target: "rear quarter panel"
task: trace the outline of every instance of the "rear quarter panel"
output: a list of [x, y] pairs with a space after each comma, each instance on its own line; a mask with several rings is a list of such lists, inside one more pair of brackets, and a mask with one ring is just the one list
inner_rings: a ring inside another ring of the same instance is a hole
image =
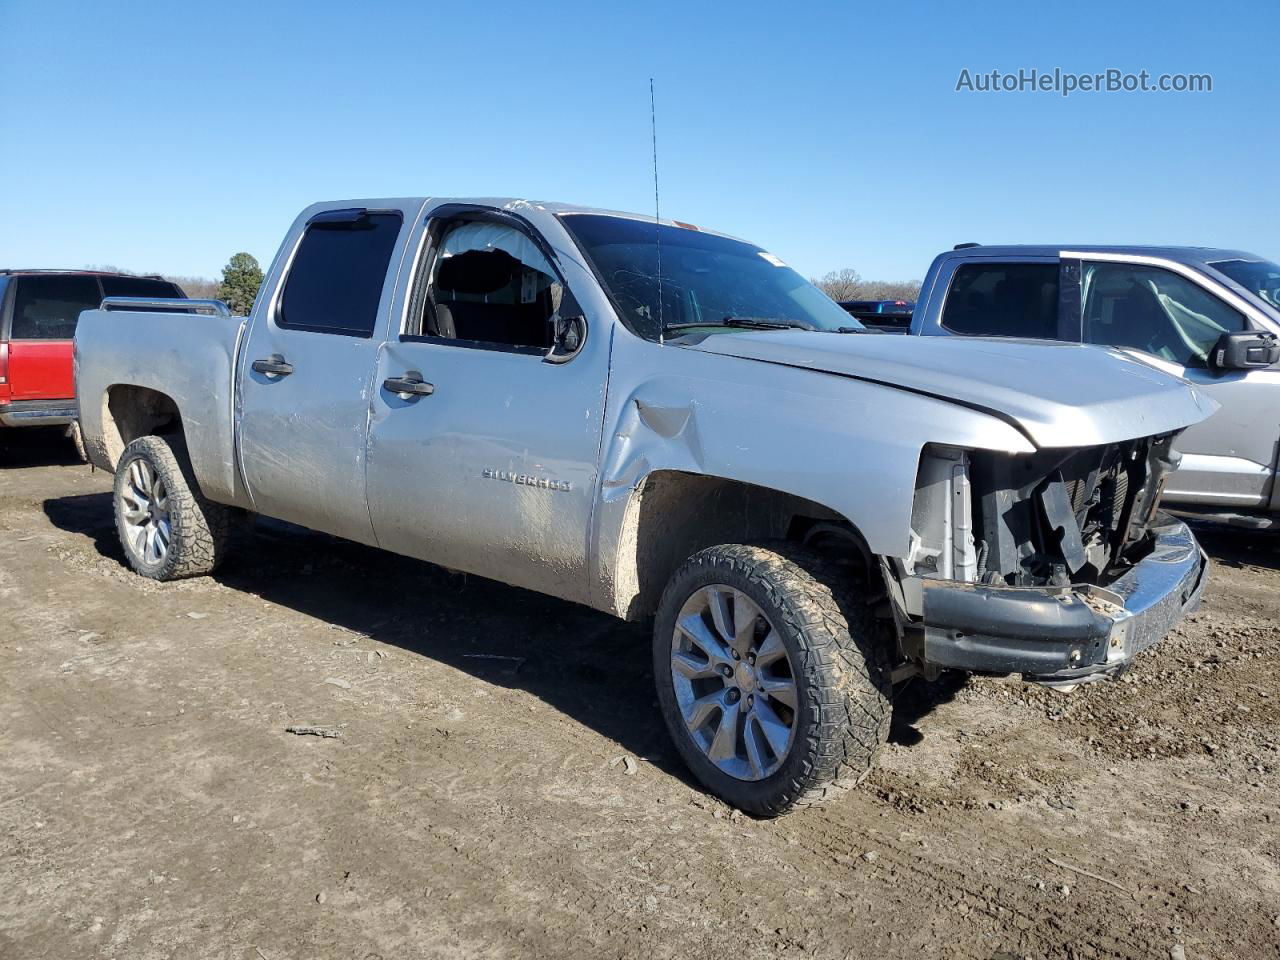
[[239, 317], [94, 310], [81, 314], [75, 341], [76, 383], [80, 400], [80, 420], [90, 458], [98, 467], [113, 471], [123, 446], [109, 413], [108, 402], [112, 386], [130, 385], [153, 390], [172, 398], [180, 413], [192, 466], [203, 493], [214, 501], [246, 507], [250, 505], [238, 472], [234, 454], [234, 407], [233, 370], [246, 319]]

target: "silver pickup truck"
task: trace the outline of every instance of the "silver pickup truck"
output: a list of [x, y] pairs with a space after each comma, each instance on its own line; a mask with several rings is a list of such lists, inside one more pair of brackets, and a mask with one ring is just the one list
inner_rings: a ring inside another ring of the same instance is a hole
[[254, 512], [637, 619], [655, 617], [653, 653], [658, 700], [678, 750], [703, 783], [739, 808], [767, 816], [819, 799], [864, 777], [888, 731], [893, 682], [946, 669], [1001, 672], [1060, 687], [1117, 674], [1199, 602], [1207, 562], [1187, 527], [1156, 512], [1176, 434], [1216, 408], [1197, 388], [1117, 353], [1089, 347], [936, 338], [925, 343], [865, 334], [838, 306], [765, 249], [691, 225], [549, 203], [411, 198], [315, 204], [298, 217], [270, 268], [249, 318], [232, 317], [219, 301], [173, 303], [117, 298], [82, 316], [75, 341], [81, 422], [92, 462], [115, 473], [114, 508], [120, 539], [132, 569], [158, 581], [208, 573], [220, 562], [237, 521]]
[[1280, 486], [1277, 482], [1280, 427], [1280, 265], [1242, 251], [1187, 247], [991, 246], [968, 244], [936, 257], [926, 277], [909, 329], [915, 335], [1033, 338], [1106, 345], [1127, 351], [1161, 370], [1186, 378], [1220, 403], [1222, 409], [1209, 420], [1189, 428], [1176, 443], [1183, 460], [1166, 485], [1165, 503], [1187, 514], [1249, 528], [1280, 528]]

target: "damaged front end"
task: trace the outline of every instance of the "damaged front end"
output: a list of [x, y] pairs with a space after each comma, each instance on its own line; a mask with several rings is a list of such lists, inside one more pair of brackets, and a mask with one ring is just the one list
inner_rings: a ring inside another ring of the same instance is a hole
[[886, 561], [894, 596], [903, 656], [929, 673], [942, 669], [1021, 674], [1028, 680], [1061, 687], [1121, 673], [1137, 653], [1155, 643], [1200, 602], [1208, 562], [1186, 525], [1156, 511], [1165, 479], [1178, 463], [1171, 434], [1088, 448], [1017, 455], [928, 446], [922, 455], [913, 508], [911, 549], [906, 559]]

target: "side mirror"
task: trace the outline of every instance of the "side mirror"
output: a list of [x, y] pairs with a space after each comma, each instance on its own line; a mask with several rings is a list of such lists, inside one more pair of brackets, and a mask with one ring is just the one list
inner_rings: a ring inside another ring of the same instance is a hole
[[1209, 364], [1212, 369], [1221, 372], [1254, 369], [1268, 367], [1280, 361], [1280, 341], [1273, 333], [1254, 331], [1240, 331], [1222, 334], [1210, 352]]
[[544, 357], [544, 362], [553, 363], [563, 363], [569, 360], [579, 352], [587, 336], [587, 325], [585, 315], [571, 293], [565, 289], [558, 312], [551, 318], [552, 334], [552, 345]]

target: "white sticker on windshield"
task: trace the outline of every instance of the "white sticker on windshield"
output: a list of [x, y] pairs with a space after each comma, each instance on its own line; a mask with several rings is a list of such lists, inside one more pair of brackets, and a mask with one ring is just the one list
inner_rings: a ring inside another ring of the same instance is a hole
[[771, 264], [777, 267], [785, 267], [786, 265], [783, 261], [770, 253], [763, 251], [759, 251], [759, 256]]

